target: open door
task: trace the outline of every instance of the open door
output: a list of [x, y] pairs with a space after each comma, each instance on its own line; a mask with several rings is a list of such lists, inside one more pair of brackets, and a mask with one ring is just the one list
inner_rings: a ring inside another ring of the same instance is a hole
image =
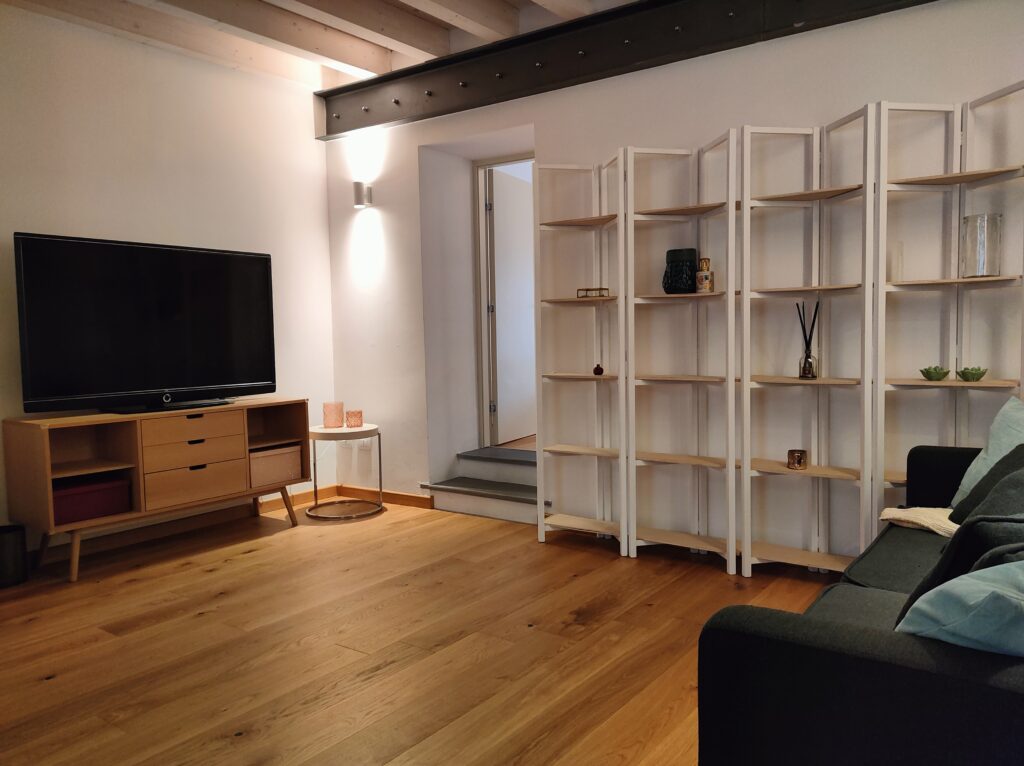
[[481, 288], [485, 319], [483, 337], [482, 376], [485, 394], [485, 443], [490, 446], [500, 445], [532, 449], [530, 441], [536, 434], [536, 399], [534, 313], [534, 236], [532, 179], [533, 161], [528, 160], [482, 167], [483, 221], [481, 228]]

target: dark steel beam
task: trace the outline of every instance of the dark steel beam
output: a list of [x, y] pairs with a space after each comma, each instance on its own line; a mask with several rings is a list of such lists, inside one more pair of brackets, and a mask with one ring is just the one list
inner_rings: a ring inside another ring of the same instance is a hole
[[645, 0], [372, 78], [318, 93], [325, 101], [325, 122], [318, 136], [326, 141], [365, 127], [415, 121], [489, 105], [618, 75], [925, 3], [934, 0]]

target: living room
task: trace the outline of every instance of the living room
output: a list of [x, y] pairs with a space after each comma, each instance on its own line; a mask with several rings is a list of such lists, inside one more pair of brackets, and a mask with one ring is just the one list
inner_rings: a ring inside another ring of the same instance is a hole
[[[0, 342], [4, 472], [0, 479], [0, 761], [7, 763], [739, 763], [1014, 763], [1024, 705], [1024, 542], [1017, 499], [1024, 470], [1021, 279], [1024, 268], [1024, 6], [1015, 0], [909, 2], [370, 0], [0, 0], [0, 178]], [[527, 162], [515, 252], [531, 251], [533, 286], [503, 293], [494, 176]], [[528, 323], [536, 358], [497, 364], [509, 322]], [[501, 420], [513, 392], [527, 393], [537, 415], [521, 419], [511, 445]], [[528, 290], [533, 317], [505, 308]], [[186, 305], [172, 321], [147, 305]]]

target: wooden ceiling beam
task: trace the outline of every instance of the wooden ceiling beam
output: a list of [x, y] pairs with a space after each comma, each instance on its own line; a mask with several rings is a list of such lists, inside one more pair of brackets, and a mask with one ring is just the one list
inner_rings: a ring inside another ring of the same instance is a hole
[[514, 36], [519, 33], [518, 8], [501, 0], [401, 0], [402, 4], [427, 14], [450, 26], [467, 32], [486, 41], [491, 42]]
[[451, 51], [449, 29], [397, 6], [377, 0], [265, 0], [276, 6], [406, 55], [418, 62], [446, 55]]
[[569, 20], [581, 17], [594, 12], [587, 0], [531, 0], [532, 3], [545, 9], [564, 20]]
[[[0, 4], [5, 4], [167, 50], [186, 53], [211, 62], [231, 68], [279, 77], [313, 89], [328, 85], [321, 77], [319, 68], [306, 61], [266, 46], [230, 35], [226, 33], [123, 0], [0, 0]], [[332, 77], [331, 82], [352, 82], [355, 78], [338, 73], [342, 81]]]
[[208, 24], [215, 28], [292, 54], [343, 71], [358, 75], [381, 74], [391, 71], [391, 58], [389, 49], [260, 0], [135, 0], [141, 4], [197, 22]]

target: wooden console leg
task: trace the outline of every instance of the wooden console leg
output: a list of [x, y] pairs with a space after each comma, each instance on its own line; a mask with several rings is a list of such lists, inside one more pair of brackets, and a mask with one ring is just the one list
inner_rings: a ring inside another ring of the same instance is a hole
[[78, 578], [81, 534], [79, 530], [74, 530], [70, 532], [71, 539], [70, 558], [69, 582], [77, 582]]
[[50, 535], [47, 533], [42, 533], [37, 553], [35, 565], [37, 569], [43, 565], [46, 553], [48, 549], [50, 539]]
[[260, 502], [258, 497], [252, 497], [252, 514], [255, 518], [260, 516]]
[[291, 523], [293, 527], [298, 525], [298, 521], [293, 507], [291, 499], [286, 488], [282, 488], [281, 495]]

